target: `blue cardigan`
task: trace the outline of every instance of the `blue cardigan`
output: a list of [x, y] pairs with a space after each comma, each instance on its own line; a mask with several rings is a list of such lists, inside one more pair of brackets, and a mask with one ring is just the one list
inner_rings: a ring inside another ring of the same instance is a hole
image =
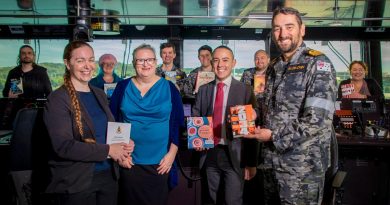
[[[167, 150], [169, 150], [171, 142], [179, 147], [179, 131], [181, 127], [184, 127], [184, 114], [182, 102], [180, 94], [174, 84], [169, 81], [171, 93], [172, 110], [171, 112], [169, 124], [170, 129], [169, 134], [169, 141], [168, 145]], [[126, 88], [131, 79], [132, 78], [127, 79], [119, 82], [116, 87], [110, 100], [110, 108], [117, 122], [123, 122], [123, 117], [120, 108]], [[176, 163], [174, 163], [169, 174], [169, 185], [168, 183], [170, 189], [174, 188], [178, 183], [178, 178], [176, 166]]]

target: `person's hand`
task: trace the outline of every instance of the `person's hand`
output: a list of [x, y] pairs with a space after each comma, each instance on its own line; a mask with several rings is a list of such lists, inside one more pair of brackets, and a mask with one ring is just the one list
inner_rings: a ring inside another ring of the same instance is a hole
[[199, 152], [207, 150], [206, 148], [200, 147], [195, 147], [194, 149], [195, 151], [199, 151]]
[[250, 180], [255, 176], [257, 171], [256, 168], [257, 167], [245, 167], [244, 172], [244, 179], [246, 180]]
[[165, 174], [169, 172], [170, 171], [175, 158], [175, 154], [174, 156], [173, 154], [168, 152], [163, 158], [160, 162], [159, 165], [158, 169], [157, 167], [158, 174]]
[[118, 161], [118, 164], [123, 167], [126, 168], [130, 169], [134, 165], [132, 161], [132, 157], [130, 156], [128, 156], [125, 160], [121, 161]]
[[269, 129], [265, 128], [260, 128], [260, 126], [259, 126], [255, 128], [255, 132], [254, 134], [250, 134], [252, 133], [242, 136], [245, 138], [252, 139], [256, 139], [262, 142], [271, 141], [272, 133], [273, 132]]
[[19, 93], [20, 94], [15, 94], [10, 90], [8, 94], [8, 98], [19, 98], [17, 97], [21, 94]]
[[135, 145], [133, 140], [130, 139], [129, 143], [124, 145], [123, 148], [123, 149], [127, 151], [129, 156], [131, 155], [131, 154], [134, 150]]
[[255, 110], [256, 109], [252, 109], [252, 119], [250, 120], [255, 121], [257, 117], [257, 114]]
[[129, 152], [124, 148], [130, 145], [129, 144], [123, 143], [114, 143], [109, 145], [109, 151], [108, 155], [115, 161], [119, 163], [123, 161], [129, 160], [127, 159], [131, 156], [129, 156]]
[[176, 145], [173, 144], [172, 143], [169, 151], [162, 159], [159, 164], [159, 167], [157, 168], [158, 174], [164, 174], [168, 173], [171, 169], [172, 166], [175, 159], [178, 148]]

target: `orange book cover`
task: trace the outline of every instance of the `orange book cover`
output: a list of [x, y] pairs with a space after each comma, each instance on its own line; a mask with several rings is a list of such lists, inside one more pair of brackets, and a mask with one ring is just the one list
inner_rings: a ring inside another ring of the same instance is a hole
[[263, 93], [265, 89], [265, 75], [254, 75], [254, 93], [257, 94]]
[[233, 138], [241, 137], [244, 135], [251, 133], [254, 134], [255, 128], [255, 121], [251, 119], [253, 119], [253, 109], [252, 105], [239, 105], [230, 108], [230, 117], [233, 134]]

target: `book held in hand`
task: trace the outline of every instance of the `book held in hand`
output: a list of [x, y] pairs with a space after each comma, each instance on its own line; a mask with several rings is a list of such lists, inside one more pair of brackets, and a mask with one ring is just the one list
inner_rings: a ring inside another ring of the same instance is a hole
[[11, 79], [10, 82], [10, 91], [14, 94], [23, 94], [23, 85], [22, 78], [18, 78], [20, 79]]
[[187, 123], [188, 143], [188, 147], [189, 149], [200, 148], [214, 148], [213, 131], [212, 117], [187, 117]]
[[193, 94], [196, 94], [198, 91], [200, 86], [208, 83], [214, 80], [215, 78], [215, 73], [213, 72], [203, 71], [199, 71], [197, 74], [196, 82], [195, 84], [195, 88]]
[[118, 83], [105, 83], [104, 86], [104, 91], [109, 99], [110, 98], [111, 98], [112, 95], [114, 91], [117, 84]]
[[165, 79], [171, 81], [172, 83], [176, 84], [177, 80], [177, 72], [175, 71], [166, 71], [164, 72], [165, 74]]
[[258, 74], [254, 75], [254, 93], [257, 94], [263, 93], [265, 89], [265, 75], [263, 74]]
[[347, 98], [349, 94], [350, 96], [354, 91], [354, 84], [343, 84], [345, 85], [341, 85], [341, 88], [342, 96]]
[[106, 142], [107, 144], [122, 143], [129, 143], [130, 139], [131, 125], [130, 123], [108, 122], [107, 131], [107, 137]]
[[235, 138], [242, 137], [243, 135], [250, 134], [254, 134], [255, 128], [255, 121], [251, 119], [253, 119], [253, 109], [252, 105], [236, 105], [238, 106], [231, 107], [230, 110], [230, 117], [233, 134], [234, 139]]

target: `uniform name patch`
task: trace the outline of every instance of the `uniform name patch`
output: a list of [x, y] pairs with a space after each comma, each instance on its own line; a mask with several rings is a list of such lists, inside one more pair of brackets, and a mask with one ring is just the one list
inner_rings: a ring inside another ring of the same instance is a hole
[[292, 64], [294, 65], [289, 65], [287, 69], [287, 73], [301, 72], [305, 72], [306, 70], [307, 64]]
[[330, 72], [331, 70], [331, 64], [327, 62], [321, 61], [317, 61], [317, 70], [320, 71]]

